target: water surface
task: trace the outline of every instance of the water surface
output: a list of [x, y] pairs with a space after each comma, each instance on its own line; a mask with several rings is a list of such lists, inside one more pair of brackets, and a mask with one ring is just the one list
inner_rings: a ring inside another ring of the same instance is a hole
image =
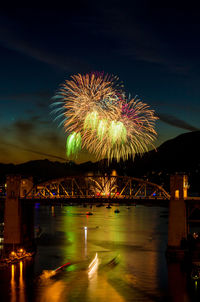
[[[0, 279], [1, 301], [22, 302], [39, 302], [86, 301], [90, 302], [101, 301], [191, 301], [185, 281], [184, 274], [177, 266], [167, 266], [165, 255], [167, 243], [167, 209], [162, 207], [133, 206], [129, 209], [125, 206], [119, 206], [120, 213], [113, 213], [117, 206], [110, 208], [100, 207], [85, 208], [81, 206], [38, 206], [35, 210], [35, 226], [40, 226], [42, 233], [38, 241], [38, 249], [35, 258], [0, 270]], [[68, 265], [56, 271], [54, 270], [67, 263]], [[86, 211], [91, 211], [94, 215], [86, 215]], [[195, 293], [191, 299], [195, 299]]]

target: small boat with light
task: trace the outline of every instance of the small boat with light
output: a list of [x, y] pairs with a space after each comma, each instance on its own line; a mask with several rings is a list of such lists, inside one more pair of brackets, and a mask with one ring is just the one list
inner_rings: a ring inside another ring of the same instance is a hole
[[194, 281], [198, 281], [196, 280], [200, 281], [200, 266], [196, 265], [194, 265], [192, 269], [191, 276], [191, 277]]
[[34, 256], [35, 252], [28, 252], [21, 248], [17, 251], [13, 251], [9, 254], [7, 258], [2, 258], [0, 261], [0, 267], [10, 264], [14, 264], [19, 262], [20, 261], [21, 261], [26, 258], [30, 258], [30, 257]]
[[93, 215], [93, 213], [91, 212], [86, 212], [86, 215]]
[[119, 209], [117, 209], [113, 212], [116, 213], [120, 213]]
[[107, 205], [106, 208], [109, 209], [112, 207], [109, 205]]

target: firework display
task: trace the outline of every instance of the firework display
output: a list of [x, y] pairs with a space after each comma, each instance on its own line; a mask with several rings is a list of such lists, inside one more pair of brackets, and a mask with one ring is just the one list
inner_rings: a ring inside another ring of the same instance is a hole
[[135, 98], [127, 98], [123, 90], [123, 85], [116, 76], [111, 76], [107, 74], [97, 72], [84, 75], [79, 74], [71, 76], [71, 80], [66, 80], [61, 86], [55, 97], [54, 110], [58, 118], [62, 118], [62, 123], [67, 134], [66, 151], [67, 157], [77, 156], [81, 149], [85, 149], [96, 156], [97, 159], [107, 158], [110, 162], [112, 159], [121, 160], [125, 160], [130, 157], [134, 158], [136, 153], [142, 154], [143, 152], [147, 151], [149, 146], [153, 146], [153, 142], [156, 137], [155, 125], [156, 117], [154, 111], [150, 109], [148, 105]]

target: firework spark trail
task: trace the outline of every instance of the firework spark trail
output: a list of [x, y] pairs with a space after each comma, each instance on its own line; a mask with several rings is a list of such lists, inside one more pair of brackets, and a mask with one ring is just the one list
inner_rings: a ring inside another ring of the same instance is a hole
[[155, 122], [158, 118], [155, 115], [154, 110], [151, 110], [148, 105], [136, 98], [126, 98], [122, 85], [117, 77], [102, 73], [98, 72], [84, 75], [79, 74], [71, 77], [71, 80], [66, 80], [62, 85], [56, 96], [56, 101], [54, 104], [54, 111], [58, 118], [62, 117], [64, 128], [68, 136], [66, 146], [68, 157], [78, 154], [81, 149], [85, 149], [96, 156], [98, 160], [106, 157], [109, 161], [113, 159], [120, 161], [120, 159], [125, 160], [130, 157], [134, 158], [136, 153], [142, 154], [143, 152], [147, 151], [149, 146], [152, 146], [157, 134], [154, 128]]
[[89, 177], [89, 179], [91, 182], [90, 188], [95, 194], [97, 193], [107, 195], [114, 192], [113, 191], [118, 187], [116, 183], [116, 177], [111, 177], [106, 176], [102, 177], [99, 177], [95, 179], [96, 178]]

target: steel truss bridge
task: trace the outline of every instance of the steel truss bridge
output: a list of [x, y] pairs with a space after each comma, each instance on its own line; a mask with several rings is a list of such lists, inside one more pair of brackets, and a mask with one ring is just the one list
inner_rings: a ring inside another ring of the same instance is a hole
[[112, 200], [121, 199], [131, 199], [135, 200], [140, 199], [153, 200], [158, 199], [163, 200], [170, 200], [170, 195], [165, 190], [162, 186], [152, 183], [148, 181], [132, 177], [124, 176], [108, 176], [104, 175], [100, 176], [79, 176], [67, 177], [55, 179], [38, 184], [34, 185], [31, 190], [24, 194], [21, 198], [32, 199], [90, 199], [114, 199]]

